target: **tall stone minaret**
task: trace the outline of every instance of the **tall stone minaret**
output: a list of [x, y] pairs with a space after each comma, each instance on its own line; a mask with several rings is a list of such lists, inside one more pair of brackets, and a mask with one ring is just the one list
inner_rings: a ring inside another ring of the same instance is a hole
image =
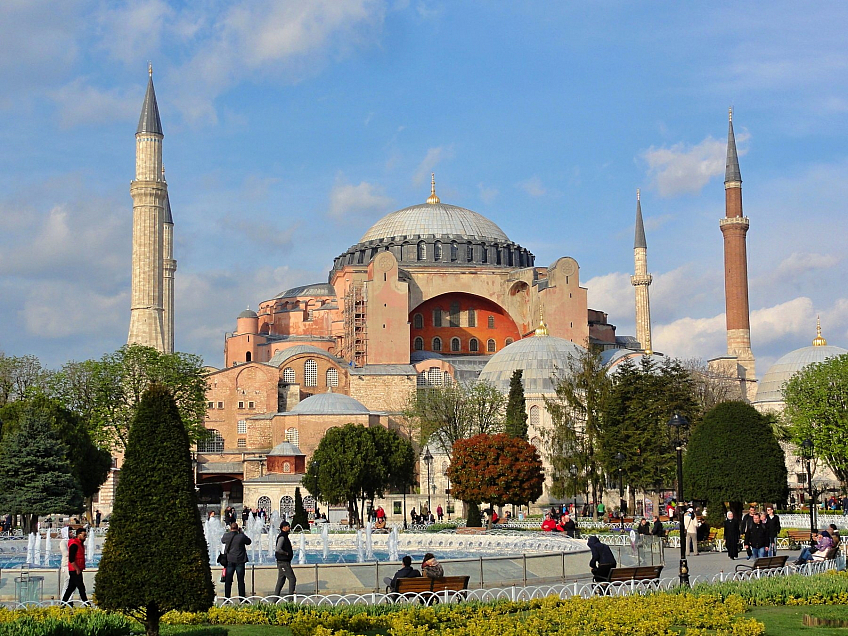
[[732, 110], [730, 108], [727, 150], [725, 185], [726, 201], [726, 216], [719, 221], [724, 240], [727, 346], [728, 356], [736, 357], [741, 379], [751, 383], [756, 380], [754, 356], [751, 349], [750, 332], [746, 241], [746, 234], [749, 228], [749, 219], [743, 216], [742, 203], [742, 183], [732, 120]]
[[637, 188], [636, 224], [635, 229], [634, 252], [634, 269], [635, 275], [631, 276], [631, 283], [635, 288], [636, 324], [636, 336], [640, 343], [643, 350], [648, 354], [652, 353], [650, 305], [648, 288], [652, 282], [652, 277], [647, 270], [647, 245], [641, 209], [640, 192]]
[[132, 278], [130, 325], [128, 343], [150, 346], [162, 351], [166, 350], [163, 317], [163, 284], [164, 212], [167, 199], [167, 188], [162, 173], [162, 146], [163, 134], [152, 79], [152, 65], [149, 69], [149, 80], [136, 135], [136, 175], [130, 186], [130, 192], [133, 199]]
[[[163, 232], [163, 304], [164, 352], [169, 353], [174, 353], [174, 277], [177, 267], [177, 262], [173, 257], [173, 234], [174, 226], [168, 193], [166, 188], [165, 197]], [[164, 167], [163, 168], [163, 181], [165, 180]]]

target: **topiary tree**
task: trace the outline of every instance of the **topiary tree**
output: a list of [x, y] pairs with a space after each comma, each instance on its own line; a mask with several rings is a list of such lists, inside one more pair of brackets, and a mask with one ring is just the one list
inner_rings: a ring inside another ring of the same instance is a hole
[[59, 439], [51, 424], [50, 417], [45, 411], [28, 406], [20, 414], [16, 429], [6, 435], [0, 448], [0, 464], [3, 468], [0, 472], [0, 510], [24, 516], [24, 529], [29, 533], [36, 531], [38, 516], [55, 513], [77, 513], [83, 509], [83, 496], [79, 485], [72, 473], [72, 467], [67, 458], [67, 448]]
[[149, 387], [140, 400], [131, 426], [111, 521], [95, 581], [98, 607], [125, 613], [144, 623], [148, 636], [158, 636], [160, 616], [169, 611], [203, 611], [212, 606], [214, 595], [207, 545], [204, 537], [193, 479], [188, 435], [171, 392], [166, 386], [153, 384]]
[[526, 406], [522, 377], [523, 373], [522, 369], [516, 369], [511, 376], [506, 411], [504, 432], [508, 435], [525, 440], [525, 442], [528, 438], [528, 430]]
[[484, 501], [499, 506], [507, 504], [523, 504], [534, 501], [541, 496], [544, 476], [537, 448], [524, 440], [502, 433], [495, 435], [479, 435], [456, 443], [453, 448], [453, 454], [448, 473], [452, 486], [452, 493], [456, 498], [474, 506]]
[[788, 495], [787, 476], [784, 454], [775, 436], [769, 420], [748, 404], [740, 401], [719, 403], [704, 415], [703, 421], [693, 429], [684, 458], [684, 498], [707, 501], [711, 522], [722, 517], [727, 501], [736, 518], [740, 520], [744, 501], [775, 502], [784, 501]]
[[296, 529], [299, 525], [302, 531], [309, 531], [310, 527], [307, 513], [303, 505], [303, 501], [299, 486], [296, 487], [294, 499], [295, 501], [295, 509], [293, 517], [290, 521], [292, 529]]

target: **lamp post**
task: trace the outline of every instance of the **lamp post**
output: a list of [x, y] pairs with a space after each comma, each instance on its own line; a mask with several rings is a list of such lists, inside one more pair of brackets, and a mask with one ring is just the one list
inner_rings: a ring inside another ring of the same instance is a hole
[[447, 470], [445, 472], [446, 486], [447, 486], [445, 491], [446, 497], [446, 509], [448, 521], [452, 520], [451, 519], [451, 490], [450, 479]]
[[427, 487], [428, 505], [427, 510], [429, 515], [431, 509], [431, 493], [430, 484], [431, 472], [431, 468], [433, 461], [433, 457], [428, 447], [426, 447], [425, 452], [423, 456], [423, 460], [427, 467]]
[[686, 419], [675, 413], [667, 424], [675, 430], [675, 436], [677, 460], [677, 498], [678, 504], [677, 508], [679, 521], [680, 545], [679, 579], [682, 586], [689, 587], [689, 574], [688, 563], [686, 557], [686, 541], [684, 521], [683, 488], [683, 473], [682, 456], [683, 448], [681, 439], [682, 437], [682, 431], [688, 424]]
[[577, 476], [579, 471], [577, 465], [573, 463], [570, 467], [569, 471], [572, 477], [574, 484], [573, 483], [574, 491], [574, 496], [573, 513], [576, 521], [578, 517], [577, 510], [577, 501], [576, 497], [577, 493]]
[[[320, 464], [318, 460], [313, 460], [310, 465], [314, 469], [316, 484], [318, 483], [319, 469]], [[319, 501], [316, 495], [315, 500], [316, 512], [318, 507]], [[327, 512], [327, 522], [331, 521], [330, 520], [329, 512], [330, 512], [328, 507]]]
[[614, 456], [618, 464], [619, 488], [619, 509], [622, 519], [624, 518], [624, 511], [623, 498], [624, 494], [623, 483], [623, 471], [622, 464], [625, 458], [624, 453], [619, 452]]
[[815, 533], [815, 516], [816, 494], [813, 485], [811, 467], [811, 461], [814, 455], [814, 443], [809, 437], [801, 443], [801, 453], [805, 461], [808, 485], [808, 489], [810, 497], [810, 539], [812, 540]]

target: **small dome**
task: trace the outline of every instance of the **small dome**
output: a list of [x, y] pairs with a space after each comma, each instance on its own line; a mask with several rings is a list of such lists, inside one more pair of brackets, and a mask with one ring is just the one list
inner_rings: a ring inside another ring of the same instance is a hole
[[492, 356], [479, 376], [479, 380], [490, 382], [505, 394], [509, 389], [510, 380], [514, 371], [518, 369], [522, 370], [525, 393], [555, 393], [553, 378], [563, 373], [569, 367], [571, 359], [582, 354], [585, 350], [580, 346], [568, 340], [552, 336], [538, 335], [516, 341]]
[[355, 399], [346, 395], [339, 393], [322, 393], [308, 397], [296, 405], [290, 412], [302, 415], [341, 415], [364, 414], [370, 413], [367, 407]]
[[281, 456], [285, 457], [302, 456], [305, 454], [299, 449], [299, 447], [293, 444], [288, 441], [284, 441], [273, 448], [268, 454], [268, 456]]
[[784, 384], [799, 371], [812, 364], [824, 361], [828, 359], [848, 353], [848, 350], [836, 346], [826, 345], [814, 345], [797, 349], [783, 356], [772, 365], [760, 382], [755, 403], [780, 402], [784, 401], [782, 390]]
[[238, 316], [239, 319], [244, 318], [257, 318], [258, 314], [252, 310], [248, 308], [240, 313]]
[[289, 289], [275, 296], [275, 299], [292, 298], [312, 296], [330, 296], [335, 297], [336, 293], [335, 289], [330, 283], [316, 283], [305, 285]]
[[464, 208], [440, 203], [427, 203], [413, 206], [388, 214], [371, 227], [360, 239], [360, 243], [376, 240], [402, 236], [431, 235], [439, 236], [452, 235], [490, 239], [499, 242], [509, 242], [508, 237], [495, 223], [480, 214]]

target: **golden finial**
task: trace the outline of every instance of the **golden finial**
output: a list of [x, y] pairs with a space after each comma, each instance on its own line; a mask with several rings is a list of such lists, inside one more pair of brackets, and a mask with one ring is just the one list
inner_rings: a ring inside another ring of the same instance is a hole
[[822, 333], [820, 321], [820, 317], [817, 315], [817, 334], [816, 338], [812, 342], [812, 346], [827, 346], [827, 341], [822, 337]]
[[640, 190], [641, 189], [637, 188], [637, 201], [640, 201]]
[[539, 312], [540, 318], [539, 326], [536, 328], [535, 333], [536, 336], [548, 336], [549, 334], [547, 326], [544, 320], [543, 313], [543, 306], [544, 305], [540, 304]]
[[149, 61], [148, 64], [148, 68], [149, 76], [152, 77], [152, 62]]
[[427, 200], [427, 203], [435, 205], [440, 203], [440, 198], [436, 195], [435, 186], [435, 177], [434, 173], [431, 173], [431, 192], [430, 196]]

